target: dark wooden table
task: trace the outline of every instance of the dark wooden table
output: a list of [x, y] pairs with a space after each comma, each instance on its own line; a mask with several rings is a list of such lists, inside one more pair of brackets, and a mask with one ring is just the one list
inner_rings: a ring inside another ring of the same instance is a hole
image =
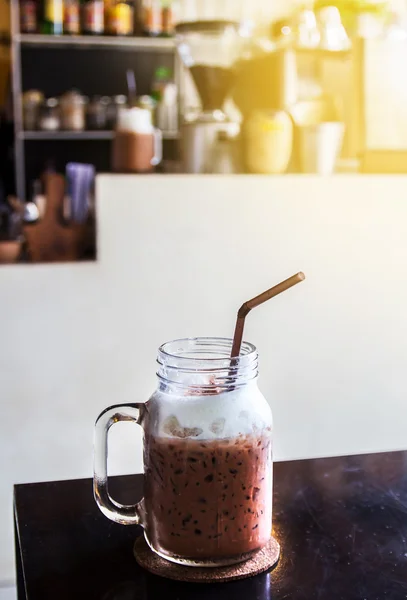
[[[280, 563], [274, 571], [245, 581], [213, 585], [182, 584], [147, 574], [135, 563], [132, 552], [135, 537], [141, 533], [139, 528], [122, 526], [108, 521], [99, 511], [93, 499], [91, 480], [81, 480], [22, 485], [15, 486], [15, 510], [18, 599], [39, 600], [207, 600], [302, 600], [401, 600], [407, 598], [407, 451], [370, 455], [279, 463], [275, 465], [274, 531], [283, 548]], [[141, 495], [142, 476], [112, 478], [111, 488], [117, 498], [125, 502], [135, 502]]]

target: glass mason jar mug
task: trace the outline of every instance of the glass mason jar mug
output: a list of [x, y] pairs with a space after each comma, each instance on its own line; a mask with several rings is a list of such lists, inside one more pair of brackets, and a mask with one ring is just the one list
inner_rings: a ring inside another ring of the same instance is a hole
[[[271, 537], [272, 519], [272, 417], [270, 408], [257, 386], [258, 355], [254, 346], [243, 342], [240, 357], [230, 360], [232, 340], [217, 338], [192, 338], [165, 343], [158, 351], [158, 387], [147, 403], [116, 406], [106, 409], [96, 421], [94, 489], [95, 498], [102, 512], [109, 518], [121, 524], [139, 524], [143, 526], [145, 538], [151, 549], [163, 558], [184, 565], [206, 567], [228, 565], [244, 561], [268, 543]], [[138, 505], [122, 506], [109, 496], [107, 476], [107, 433], [113, 423], [133, 420], [142, 427], [144, 434], [144, 498]]]

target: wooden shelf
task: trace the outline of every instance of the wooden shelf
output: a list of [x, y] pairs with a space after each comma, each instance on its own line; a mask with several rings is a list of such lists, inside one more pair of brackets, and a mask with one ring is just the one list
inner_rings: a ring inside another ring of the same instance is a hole
[[73, 131], [25, 131], [20, 133], [20, 138], [26, 140], [68, 140], [109, 140], [113, 138], [113, 131], [81, 131], [77, 132]]
[[[28, 141], [42, 141], [51, 140], [55, 141], [96, 140], [112, 140], [114, 135], [114, 131], [81, 131], [77, 132], [73, 131], [24, 131], [19, 134], [20, 139]], [[163, 132], [163, 140], [176, 140], [179, 136], [179, 132]]]
[[23, 46], [32, 47], [59, 48], [57, 47], [67, 48], [66, 47], [79, 49], [96, 48], [131, 49], [147, 52], [173, 52], [175, 49], [175, 42], [174, 38], [154, 38], [142, 37], [88, 36], [82, 35], [74, 36], [62, 35], [18, 34], [13, 37], [14, 42], [19, 43]]

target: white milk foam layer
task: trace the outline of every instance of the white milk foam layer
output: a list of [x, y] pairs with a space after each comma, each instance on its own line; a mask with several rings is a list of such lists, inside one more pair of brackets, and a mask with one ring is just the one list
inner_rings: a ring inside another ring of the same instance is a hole
[[214, 395], [186, 395], [168, 394], [157, 390], [150, 400], [158, 409], [158, 426], [157, 435], [165, 437], [189, 437], [206, 440], [235, 437], [239, 435], [257, 434], [271, 423], [271, 409], [255, 383], [255, 382], [234, 390]]

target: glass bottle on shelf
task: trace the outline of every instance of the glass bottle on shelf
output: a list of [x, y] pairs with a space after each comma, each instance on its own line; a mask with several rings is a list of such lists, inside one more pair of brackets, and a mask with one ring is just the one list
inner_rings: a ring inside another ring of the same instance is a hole
[[144, 34], [152, 37], [160, 35], [162, 32], [162, 21], [161, 0], [145, 0], [144, 5]]
[[162, 22], [161, 35], [164, 37], [172, 37], [174, 34], [174, 23], [173, 4], [172, 0], [163, 0], [162, 4], [161, 17]]
[[105, 25], [104, 4], [103, 0], [82, 0], [82, 33], [89, 35], [104, 35]]
[[134, 6], [134, 33], [137, 37], [143, 35], [144, 29], [144, 5], [143, 0], [134, 0], [133, 4]]
[[154, 78], [151, 85], [151, 95], [158, 104], [162, 99], [165, 88], [168, 82], [172, 81], [172, 73], [171, 69], [165, 66], [161, 66], [156, 69], [154, 74]]
[[134, 7], [129, 0], [114, 0], [107, 10], [107, 33], [117, 36], [128, 36], [134, 34]]
[[80, 33], [80, 13], [79, 0], [65, 0], [64, 5], [64, 33], [70, 35], [76, 35]]
[[38, 6], [36, 0], [21, 0], [20, 5], [20, 29], [21, 33], [30, 34], [38, 32]]
[[55, 35], [61, 35], [63, 32], [63, 0], [44, 0], [44, 8], [42, 26], [42, 33], [46, 34]]

